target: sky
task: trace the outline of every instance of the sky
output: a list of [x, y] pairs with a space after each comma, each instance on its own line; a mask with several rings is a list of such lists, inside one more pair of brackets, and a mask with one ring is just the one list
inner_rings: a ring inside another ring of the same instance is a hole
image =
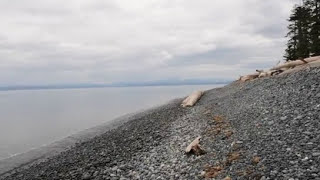
[[282, 60], [286, 42], [287, 20], [296, 0], [157, 0], [32, 0], [1, 0], [0, 5], [0, 85], [66, 84], [71, 83], [104, 83], [140, 81], [151, 81], [171, 79], [235, 79], [242, 75], [253, 72], [257, 69], [265, 69], [275, 65], [278, 61]]

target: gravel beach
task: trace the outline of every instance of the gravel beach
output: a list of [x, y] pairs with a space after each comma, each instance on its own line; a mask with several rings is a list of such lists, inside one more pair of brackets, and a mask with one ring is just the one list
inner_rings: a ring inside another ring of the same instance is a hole
[[[172, 180], [201, 179], [278, 179], [295, 180], [320, 179], [320, 68], [312, 68], [307, 70], [286, 75], [260, 79], [242, 83], [232, 83], [222, 88], [213, 89], [206, 92], [196, 106], [189, 108], [180, 107], [181, 99], [174, 100], [168, 104], [146, 112], [141, 116], [136, 116], [118, 127], [84, 142], [77, 144], [72, 148], [57, 155], [30, 165], [18, 168], [1, 175], [0, 179], [14, 180], [75, 179], [108, 179], [115, 180], [138, 179]], [[184, 149], [198, 136], [202, 136], [200, 144], [207, 154], [199, 156], [185, 154]]]

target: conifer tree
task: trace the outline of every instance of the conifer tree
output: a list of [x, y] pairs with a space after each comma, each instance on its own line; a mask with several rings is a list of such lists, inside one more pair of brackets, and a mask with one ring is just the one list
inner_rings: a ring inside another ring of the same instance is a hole
[[305, 6], [309, 8], [311, 12], [311, 16], [310, 33], [310, 48], [311, 54], [312, 56], [316, 56], [320, 55], [320, 0], [308, 0], [305, 2]]
[[295, 6], [289, 19], [290, 24], [288, 27], [289, 31], [287, 35], [289, 38], [287, 45], [286, 53], [284, 57], [287, 61], [292, 60], [294, 60], [300, 58], [305, 58], [310, 56], [310, 33], [311, 13], [310, 9], [307, 6], [303, 5], [301, 6]]

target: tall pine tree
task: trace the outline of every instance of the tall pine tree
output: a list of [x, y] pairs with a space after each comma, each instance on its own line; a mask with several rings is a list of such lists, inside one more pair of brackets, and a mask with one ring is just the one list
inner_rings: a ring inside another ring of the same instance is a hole
[[320, 56], [320, 0], [304, 0], [302, 5], [297, 5], [295, 6], [289, 19], [288, 20], [290, 23], [288, 27], [289, 32], [288, 32], [287, 36], [289, 39], [287, 44], [287, 48], [284, 56], [287, 61], [301, 58], [305, 58], [311, 56]]
[[287, 45], [286, 53], [284, 57], [287, 61], [296, 59], [309, 57], [310, 53], [310, 39], [309, 34], [311, 19], [311, 14], [310, 9], [306, 6], [295, 6], [289, 19], [290, 24], [288, 27], [289, 31], [287, 35], [289, 38]]
[[312, 56], [316, 56], [320, 55], [320, 0], [309, 0], [305, 2], [305, 6], [309, 8], [311, 12], [311, 18], [310, 35], [310, 46], [311, 54]]

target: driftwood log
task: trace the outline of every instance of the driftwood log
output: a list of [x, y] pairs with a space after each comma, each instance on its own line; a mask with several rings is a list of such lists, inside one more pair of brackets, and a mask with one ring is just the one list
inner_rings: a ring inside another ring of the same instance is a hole
[[270, 69], [273, 70], [279, 70], [283, 68], [293, 68], [300, 65], [311, 63], [311, 62], [320, 60], [320, 56], [314, 56], [316, 57], [312, 57], [299, 60], [291, 61], [289, 61], [285, 63], [278, 65]]
[[311, 67], [320, 67], [320, 56], [314, 56], [316, 57], [311, 57], [303, 59], [293, 60], [295, 61], [289, 61], [282, 64], [278, 64], [274, 67], [269, 70], [266, 71], [262, 70], [256, 70], [256, 73], [251, 74], [243, 76], [240, 76], [239, 81], [243, 82], [251, 80], [258, 78], [268, 77], [276, 75], [283, 75], [298, 71]]
[[189, 107], [187, 106], [191, 107], [195, 105], [196, 103], [201, 97], [204, 93], [203, 91], [196, 91], [194, 92], [185, 99], [183, 101], [181, 105], [183, 107]]
[[200, 136], [198, 137], [190, 144], [189, 145], [185, 150], [185, 152], [189, 154], [189, 153], [193, 153], [197, 155], [201, 155], [206, 153], [205, 152], [202, 148], [201, 149], [200, 142], [201, 137]]
[[281, 74], [281, 75], [290, 74], [288, 73], [298, 72], [298, 71], [312, 67], [320, 67], [320, 58], [319, 60], [313, 61], [306, 64], [300, 65], [293, 68], [288, 69], [286, 70], [282, 73]]
[[260, 78], [265, 77], [269, 77], [273, 75], [273, 74], [277, 72], [276, 70], [270, 70], [261, 72], [260, 73], [258, 77]]
[[297, 72], [301, 70], [305, 69], [309, 67], [308, 64], [305, 64], [297, 66], [296, 67], [284, 70], [280, 75], [291, 74], [289, 73]]
[[309, 67], [320, 67], [320, 59], [309, 63], [308, 64]]
[[243, 76], [241, 76], [239, 80], [243, 82], [248, 81], [253, 79], [258, 78], [260, 73], [258, 72], [256, 72], [256, 73]]

